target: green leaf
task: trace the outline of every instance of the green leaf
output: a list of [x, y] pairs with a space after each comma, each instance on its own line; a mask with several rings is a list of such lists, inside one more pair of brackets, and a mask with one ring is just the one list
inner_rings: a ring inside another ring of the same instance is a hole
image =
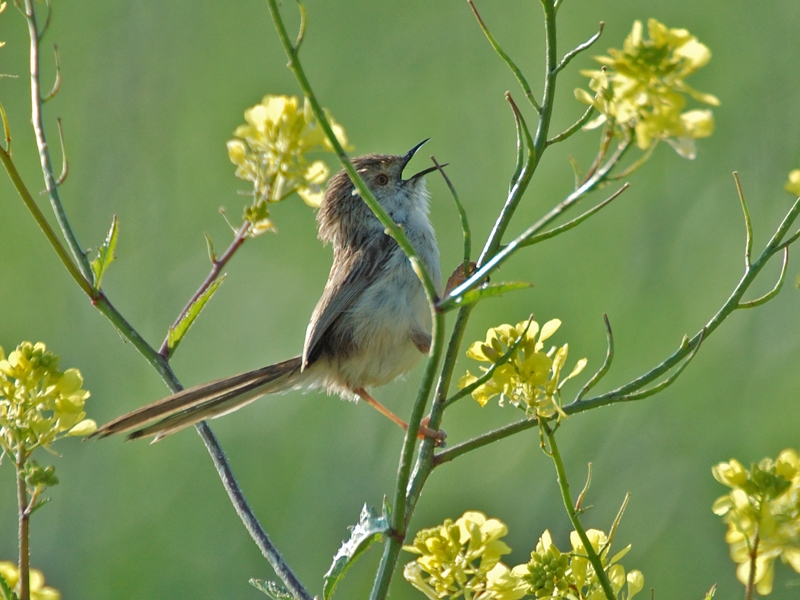
[[715, 594], [716, 590], [716, 584], [714, 584], [706, 595], [703, 600], [712, 600]]
[[102, 279], [108, 267], [116, 258], [114, 253], [117, 242], [118, 232], [118, 220], [115, 214], [112, 219], [112, 223], [104, 243], [98, 249], [98, 255], [91, 263], [91, 268], [94, 274], [94, 282], [93, 287], [94, 291], [100, 290]]
[[207, 233], [203, 233], [205, 237], [209, 259], [212, 265], [216, 265], [217, 257], [215, 253], [213, 243], [210, 237]]
[[275, 582], [255, 579], [250, 579], [249, 583], [257, 589], [273, 600], [294, 600], [294, 597], [281, 585]]
[[168, 347], [170, 351], [174, 350], [178, 345], [205, 305], [227, 276], [223, 275], [212, 283], [192, 304], [175, 327], [170, 327], [168, 335]]
[[5, 600], [18, 600], [18, 596], [12, 591], [2, 575], [0, 575], [0, 599]]
[[351, 530], [350, 539], [344, 542], [335, 556], [331, 566], [323, 578], [323, 600], [329, 600], [333, 594], [335, 588], [346, 572], [365, 551], [375, 542], [380, 540], [390, 529], [390, 524], [388, 507], [385, 502], [382, 513], [379, 517], [373, 509], [365, 504], [362, 509], [359, 521]]
[[466, 292], [461, 296], [455, 299], [455, 306], [462, 306], [474, 303], [484, 299], [501, 295], [507, 292], [533, 287], [533, 284], [525, 282], [507, 282], [509, 283], [492, 284], [486, 285], [480, 288]]

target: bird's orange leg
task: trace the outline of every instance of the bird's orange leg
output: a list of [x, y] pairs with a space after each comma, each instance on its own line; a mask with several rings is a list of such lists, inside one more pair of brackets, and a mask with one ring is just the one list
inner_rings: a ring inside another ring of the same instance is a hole
[[[405, 430], [408, 430], [408, 424], [396, 415], [366, 392], [362, 387], [353, 392], [383, 415]], [[430, 429], [427, 425], [427, 417], [419, 427], [418, 438], [422, 439], [428, 437], [434, 439], [439, 446], [444, 442], [446, 435], [444, 431]]]

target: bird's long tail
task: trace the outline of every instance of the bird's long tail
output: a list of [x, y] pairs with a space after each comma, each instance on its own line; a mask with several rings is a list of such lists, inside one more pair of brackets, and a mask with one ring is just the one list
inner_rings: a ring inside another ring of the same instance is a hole
[[131, 440], [153, 435], [155, 441], [205, 419], [214, 418], [236, 410], [265, 394], [287, 391], [298, 386], [303, 373], [308, 371], [301, 372], [301, 356], [252, 371], [186, 389], [120, 417], [100, 427], [92, 436], [104, 437], [135, 430], [127, 437]]

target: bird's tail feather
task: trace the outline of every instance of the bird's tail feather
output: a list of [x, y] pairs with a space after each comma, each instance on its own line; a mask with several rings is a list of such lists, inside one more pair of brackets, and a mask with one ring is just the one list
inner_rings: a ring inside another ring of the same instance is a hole
[[286, 391], [295, 387], [300, 383], [298, 377], [301, 373], [301, 357], [291, 359], [252, 371], [186, 389], [116, 419], [99, 428], [92, 436], [104, 437], [134, 430], [128, 437], [134, 439], [153, 435], [156, 441], [202, 420], [224, 415], [237, 409], [265, 394]]

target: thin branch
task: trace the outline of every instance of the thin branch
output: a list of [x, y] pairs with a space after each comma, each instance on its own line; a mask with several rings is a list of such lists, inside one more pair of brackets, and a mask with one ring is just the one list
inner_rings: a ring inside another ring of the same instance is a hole
[[[574, 401], [562, 409], [568, 416], [599, 407], [644, 398], [636, 395], [638, 391], [679, 364], [688, 356], [695, 353], [699, 344], [710, 336], [728, 316], [736, 310], [743, 295], [772, 256], [777, 252], [786, 249], [786, 244], [800, 236], [792, 236], [789, 241], [782, 242], [784, 237], [800, 213], [800, 198], [798, 198], [787, 213], [767, 245], [736, 286], [724, 304], [700, 331], [689, 340], [685, 340], [677, 350], [661, 363], [633, 381], [607, 393], [588, 399], [582, 399], [581, 391]], [[538, 426], [538, 421], [534, 419], [525, 419], [485, 433], [434, 455], [434, 467], [447, 462], [462, 455], [525, 430]], [[669, 383], [674, 382], [675, 378], [670, 378]], [[685, 365], [680, 368], [681, 372]]]
[[20, 600], [30, 600], [29, 531], [29, 523], [30, 515], [26, 508], [28, 504], [27, 492], [24, 474], [25, 458], [21, 449], [15, 458], [18, 509], [18, 516], [19, 574]]
[[599, 24], [599, 31], [593, 35], [585, 42], [581, 44], [566, 54], [555, 70], [556, 73], [564, 69], [574, 57], [592, 46], [601, 36], [605, 26], [605, 22], [601, 21]]
[[287, 65], [294, 75], [312, 109], [314, 117], [328, 140], [335, 155], [358, 191], [359, 195], [379, 220], [410, 260], [424, 287], [429, 303], [433, 307], [437, 299], [436, 287], [420, 260], [415, 249], [408, 239], [403, 230], [388, 214], [377, 201], [349, 159], [331, 126], [329, 120], [312, 89], [298, 57], [297, 50], [292, 44], [277, 5], [277, 0], [267, 0], [267, 5], [280, 40], [288, 59]]
[[[701, 330], [700, 335], [700, 339], [691, 352], [670, 377], [658, 384], [646, 390], [621, 396], [618, 401], [623, 402], [640, 400], [661, 392], [675, 382], [696, 355], [700, 348], [705, 335], [705, 330]], [[688, 343], [688, 339], [686, 339], [684, 345]]]
[[571, 126], [560, 134], [557, 135], [547, 141], [547, 146], [564, 141], [574, 134], [590, 120], [593, 114], [595, 109], [593, 105], [589, 105], [581, 117]]
[[[513, 190], [517, 183], [522, 172], [525, 162], [524, 158], [526, 145], [532, 147], [532, 140], [527, 129], [523, 130], [524, 122], [520, 113], [514, 102], [510, 92], [506, 92], [504, 97], [510, 105], [515, 122], [516, 144], [516, 158], [514, 171], [510, 180], [509, 193]], [[524, 139], [527, 144], [523, 143]]]
[[515, 76], [523, 90], [526, 97], [537, 112], [541, 114], [541, 107], [536, 100], [528, 83], [521, 71], [509, 56], [505, 53], [489, 30], [478, 11], [472, 0], [467, 0], [481, 29], [495, 51], [498, 54]]
[[33, 5], [33, 0], [25, 0], [24, 7], [24, 13], [28, 26], [30, 41], [31, 118], [46, 188], [59, 226], [67, 242], [67, 245], [83, 276], [88, 281], [92, 281], [93, 275], [86, 255], [78, 242], [64, 211], [58, 192], [56, 181], [52, 167], [42, 119], [42, 101], [39, 77], [39, 35], [37, 27], [36, 16]]
[[574, 506], [577, 514], [583, 512], [582, 505], [591, 483], [592, 477], [592, 463], [589, 461], [587, 469], [587, 476], [586, 481], [583, 488], [575, 502]]
[[[185, 306], [173, 323], [172, 329], [176, 328], [183, 318], [189, 311], [197, 299], [204, 294], [209, 287], [216, 281], [222, 270], [238, 249], [247, 239], [251, 229], [251, 225], [249, 221], [245, 222], [236, 233], [234, 239], [222, 255], [218, 258], [212, 256], [211, 251], [209, 252], [212, 262], [212, 266], [211, 270], [206, 278]], [[164, 339], [159, 349], [158, 353], [166, 359], [170, 358], [169, 338], [168, 334]]]
[[553, 460], [557, 474], [557, 478], [563, 501], [569, 519], [574, 529], [583, 544], [588, 559], [592, 566], [604, 592], [607, 600], [616, 600], [616, 596], [609, 581], [601, 559], [593, 547], [580, 520], [578, 512], [573, 504], [563, 461], [553, 433], [547, 424], [543, 424], [542, 429], [548, 441], [550, 449], [550, 455]]
[[593, 207], [574, 219], [560, 226], [546, 232], [541, 233], [531, 237], [520, 244], [521, 247], [527, 247], [557, 236], [575, 227], [609, 204], [611, 202], [618, 197], [630, 187], [630, 183], [625, 183], [622, 187], [605, 200]]
[[58, 50], [58, 46], [54, 45], [54, 50], [56, 73], [55, 79], [52, 87], [50, 91], [46, 96], [42, 98], [42, 102], [45, 103], [54, 98], [60, 90], [62, 82], [62, 77]]
[[56, 186], [61, 186], [65, 181], [69, 172], [69, 163], [65, 145], [62, 122], [60, 116], [57, 120], [57, 123], [59, 135], [60, 145], [62, 156], [62, 168], [61, 173], [56, 181]]
[[738, 195], [742, 208], [744, 216], [744, 222], [746, 230], [745, 263], [745, 268], [750, 269], [753, 239], [753, 232], [751, 219], [744, 195], [738, 173], [734, 170], [733, 175], [737, 189]]
[[650, 145], [646, 151], [635, 161], [621, 172], [614, 175], [610, 175], [606, 178], [610, 181], [614, 181], [626, 178], [643, 166], [650, 158], [659, 144], [659, 140], [655, 139]]
[[449, 295], [439, 302], [439, 310], [445, 311], [450, 309], [456, 304], [458, 296], [480, 285], [488, 274], [508, 259], [517, 249], [584, 196], [595, 188], [604, 178], [622, 156], [629, 146], [629, 140], [622, 141], [614, 154], [604, 166], [596, 171], [589, 179], [541, 218], [488, 260], [481, 264], [474, 274], [463, 283], [452, 290]]
[[445, 172], [442, 165], [437, 162], [434, 156], [430, 157], [442, 176], [450, 192], [456, 206], [460, 218], [463, 236], [464, 250], [463, 260], [464, 262], [465, 275], [469, 275], [469, 268], [471, 253], [471, 232], [466, 212], [459, 198], [455, 188], [451, 181]]
[[607, 352], [603, 363], [599, 370], [590, 378], [580, 391], [576, 397], [577, 401], [581, 399], [606, 375], [610, 368], [614, 357], [614, 341], [613, 334], [607, 314], [603, 314], [603, 318], [606, 330], [607, 340]]
[[23, 181], [9, 153], [5, 150], [0, 150], [0, 160], [5, 168], [15, 188], [39, 227], [52, 246], [64, 266], [81, 288], [90, 298], [94, 298], [94, 291], [91, 284], [85, 278], [72, 261], [68, 252], [36, 203]]
[[12, 139], [10, 133], [10, 128], [6, 112], [1, 102], [0, 105], [0, 119], [2, 120], [3, 130], [4, 137], [6, 146], [4, 150], [10, 158], [11, 154], [11, 143]]
[[781, 270], [778, 280], [772, 290], [758, 299], [746, 302], [741, 302], [735, 307], [738, 309], [747, 309], [756, 307], [766, 303], [775, 297], [780, 291], [785, 281], [785, 276], [787, 271], [789, 255], [789, 246], [788, 243], [783, 247], [784, 252]]
[[306, 11], [304, 5], [298, 0], [297, 3], [300, 14], [300, 23], [297, 37], [294, 46], [294, 51], [298, 53], [304, 39], [305, 32], [307, 19]]
[[496, 369], [508, 362], [515, 354], [517, 350], [526, 337], [528, 331], [533, 321], [533, 314], [529, 318], [524, 330], [516, 339], [502, 356], [496, 361], [492, 365], [483, 375], [471, 384], [466, 386], [444, 401], [444, 408], [446, 408], [461, 398], [470, 394], [479, 387], [490, 380]]

